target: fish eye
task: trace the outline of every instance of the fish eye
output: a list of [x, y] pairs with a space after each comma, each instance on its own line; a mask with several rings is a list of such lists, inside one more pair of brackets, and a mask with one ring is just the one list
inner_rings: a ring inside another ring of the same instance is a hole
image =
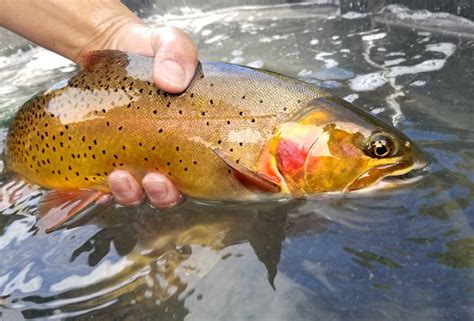
[[395, 145], [393, 139], [389, 136], [382, 133], [377, 133], [372, 136], [368, 142], [367, 151], [370, 156], [378, 158], [382, 158], [389, 157], [395, 154]]

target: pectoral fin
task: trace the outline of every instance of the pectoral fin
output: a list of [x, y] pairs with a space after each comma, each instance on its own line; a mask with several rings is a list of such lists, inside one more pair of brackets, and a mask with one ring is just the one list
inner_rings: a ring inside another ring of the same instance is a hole
[[281, 188], [277, 182], [273, 180], [268, 176], [264, 174], [253, 171], [237, 163], [232, 160], [219, 148], [212, 149], [216, 155], [220, 158], [229, 166], [233, 173], [236, 178], [245, 186], [250, 189], [255, 189], [270, 193], [279, 193], [281, 190]]
[[48, 233], [64, 227], [70, 226], [85, 216], [96, 207], [97, 203], [106, 193], [94, 190], [78, 189], [76, 190], [52, 190], [47, 192], [43, 197], [39, 206], [39, 219], [37, 223], [38, 228], [47, 232]]

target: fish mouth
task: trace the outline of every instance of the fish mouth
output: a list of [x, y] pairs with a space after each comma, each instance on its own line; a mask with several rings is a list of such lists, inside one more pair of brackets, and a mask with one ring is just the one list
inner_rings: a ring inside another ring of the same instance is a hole
[[348, 187], [348, 191], [353, 192], [362, 192], [376, 190], [392, 189], [406, 185], [414, 184], [420, 182], [429, 172], [429, 166], [427, 162], [421, 161], [422, 162], [417, 162], [412, 166], [406, 166], [406, 164], [400, 163], [396, 163], [389, 166], [385, 166], [375, 167], [374, 169], [379, 169], [386, 170], [395, 169], [386, 175], [381, 177], [377, 180], [376, 180], [371, 184], [362, 188], [354, 188], [354, 185], [363, 177], [367, 175], [367, 172], [361, 175]]
[[384, 182], [403, 184], [406, 184], [411, 182], [420, 180], [427, 175], [429, 171], [429, 167], [427, 163], [421, 163], [416, 165], [412, 168], [408, 168], [405, 172], [396, 173], [388, 175], [382, 178], [381, 181]]

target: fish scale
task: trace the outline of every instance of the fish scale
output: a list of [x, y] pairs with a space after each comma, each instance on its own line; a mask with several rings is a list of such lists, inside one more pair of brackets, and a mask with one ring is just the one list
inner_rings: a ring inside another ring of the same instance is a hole
[[139, 181], [147, 172], [157, 171], [169, 176], [183, 192], [197, 198], [223, 200], [228, 199], [255, 200], [255, 194], [242, 185], [229, 168], [212, 150], [218, 148], [225, 152], [234, 162], [254, 170], [263, 147], [273, 133], [276, 125], [292, 119], [302, 111], [310, 100], [328, 95], [313, 86], [277, 74], [224, 63], [204, 63], [200, 65], [192, 83], [183, 95], [171, 95], [159, 90], [152, 82], [152, 58], [118, 52], [103, 52], [93, 55], [80, 72], [66, 83], [59, 84], [33, 98], [21, 108], [11, 125], [7, 141], [6, 167], [31, 182], [50, 189], [70, 189], [87, 188], [108, 192], [107, 176], [115, 169], [129, 170]]

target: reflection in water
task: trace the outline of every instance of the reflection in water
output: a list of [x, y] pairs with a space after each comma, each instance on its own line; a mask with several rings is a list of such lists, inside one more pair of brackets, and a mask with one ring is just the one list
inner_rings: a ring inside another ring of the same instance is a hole
[[[297, 204], [269, 204], [227, 207], [198, 205], [189, 202], [179, 208], [160, 214], [150, 208], [139, 208], [132, 216], [129, 210], [125, 209], [118, 213], [116, 209], [108, 208], [93, 214], [100, 217], [96, 220], [101, 228], [85, 238], [78, 234], [83, 241], [70, 251], [69, 266], [83, 270], [84, 260], [91, 268], [88, 274], [73, 274], [49, 284], [49, 295], [41, 296], [36, 294], [18, 297], [6, 287], [3, 291], [7, 306], [22, 306], [25, 317], [58, 314], [65, 316], [100, 309], [107, 306], [122, 307], [117, 318], [132, 317], [137, 310], [151, 304], [155, 314], [157, 309], [166, 315], [186, 315], [187, 310], [184, 306], [184, 298], [194, 295], [199, 299], [203, 294], [194, 293], [193, 286], [211, 270], [220, 261], [242, 256], [237, 246], [235, 250], [231, 246], [246, 243], [250, 244], [256, 257], [264, 266], [267, 272], [268, 286], [273, 287], [283, 242], [287, 231], [301, 235], [320, 231], [325, 220], [314, 215], [299, 215], [289, 219], [288, 215]], [[32, 241], [38, 238], [49, 237], [44, 235], [32, 235]], [[110, 261], [111, 251], [116, 258]], [[110, 309], [105, 315], [110, 316]]]
[[444, 264], [454, 268], [474, 268], [474, 238], [473, 237], [451, 241], [447, 243], [447, 251], [443, 253], [434, 253], [430, 255], [437, 259], [442, 264]]

